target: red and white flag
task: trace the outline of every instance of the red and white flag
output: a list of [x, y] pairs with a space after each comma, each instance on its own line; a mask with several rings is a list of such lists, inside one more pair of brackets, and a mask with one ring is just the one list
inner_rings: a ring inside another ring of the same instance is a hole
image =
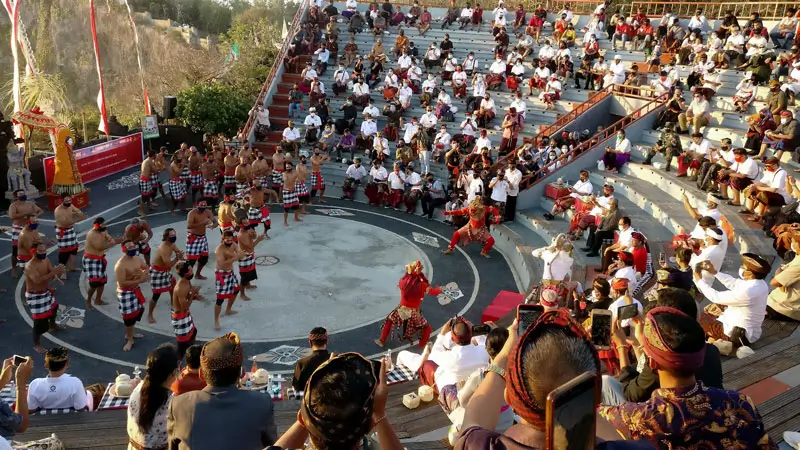
[[99, 111], [100, 109], [101, 120], [98, 129], [105, 134], [108, 134], [108, 121], [103, 82], [99, 48], [99, 44], [97, 36], [95, 8], [95, 0], [90, 0], [90, 18], [92, 37], [98, 75], [99, 83], [99, 91], [97, 100]]
[[2, 0], [3, 5], [9, 15], [12, 27], [11, 28], [10, 41], [13, 64], [13, 78], [12, 93], [14, 108], [14, 112], [20, 111], [21, 107], [20, 73], [19, 68], [18, 41], [18, 36], [20, 5], [20, 0]]

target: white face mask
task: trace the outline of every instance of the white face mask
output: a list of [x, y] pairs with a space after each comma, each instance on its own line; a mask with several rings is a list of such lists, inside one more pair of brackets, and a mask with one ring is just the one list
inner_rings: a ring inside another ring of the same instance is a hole
[[740, 267], [738, 272], [739, 278], [744, 279], [744, 275], [745, 271], [744, 268], [742, 268]]
[[790, 121], [789, 120], [788, 118], [781, 118], [781, 121], [780, 119], [781, 124], [786, 124]]
[[618, 229], [619, 231], [623, 231], [625, 230], [623, 226], [619, 226]]

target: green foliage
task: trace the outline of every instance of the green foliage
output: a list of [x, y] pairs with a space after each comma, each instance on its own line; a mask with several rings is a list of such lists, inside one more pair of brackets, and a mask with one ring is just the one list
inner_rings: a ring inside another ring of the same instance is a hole
[[170, 19], [182, 24], [187, 24], [195, 27], [202, 31], [212, 34], [222, 34], [230, 27], [234, 8], [242, 8], [241, 0], [226, 2], [215, 0], [129, 0], [131, 7], [140, 12], [148, 11], [154, 19]]
[[231, 137], [235, 135], [239, 127], [245, 123], [254, 100], [256, 92], [242, 92], [230, 85], [217, 82], [207, 82], [194, 85], [179, 92], [178, 97], [177, 117], [196, 131], [210, 133], [221, 133], [226, 136]]

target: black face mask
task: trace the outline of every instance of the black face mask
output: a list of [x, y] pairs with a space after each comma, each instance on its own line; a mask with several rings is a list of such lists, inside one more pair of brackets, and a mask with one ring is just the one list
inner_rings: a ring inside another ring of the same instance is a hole
[[99, 226], [98, 231], [105, 232], [107, 228], [108, 227], [103, 226], [101, 227], [100, 228]]
[[232, 246], [233, 243], [231, 242], [224, 242], [224, 244], [227, 248], [228, 247]]
[[194, 274], [192, 273], [186, 275], [185, 274], [184, 279], [188, 280], [192, 280], [194, 278]]
[[70, 202], [63, 202], [62, 204], [66, 207], [69, 207], [73, 204]]

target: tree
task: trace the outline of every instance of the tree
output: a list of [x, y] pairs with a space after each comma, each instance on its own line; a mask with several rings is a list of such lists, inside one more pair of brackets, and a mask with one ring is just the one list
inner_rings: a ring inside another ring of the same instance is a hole
[[176, 116], [197, 132], [220, 133], [229, 137], [235, 136], [237, 129], [246, 122], [255, 97], [254, 92], [244, 93], [229, 85], [214, 81], [195, 85], [179, 92]]

